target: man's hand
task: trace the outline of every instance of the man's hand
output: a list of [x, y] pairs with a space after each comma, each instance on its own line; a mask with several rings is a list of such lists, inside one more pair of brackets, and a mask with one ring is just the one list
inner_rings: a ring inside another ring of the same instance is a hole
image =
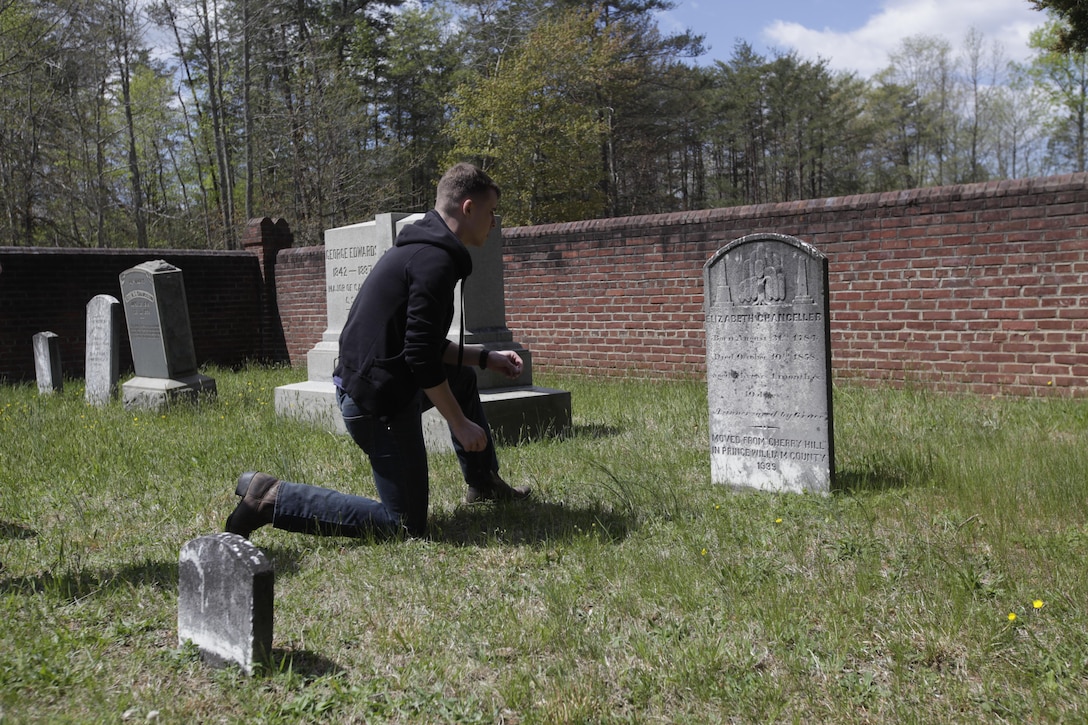
[[487, 368], [500, 373], [511, 379], [515, 379], [521, 375], [523, 368], [523, 362], [519, 355], [513, 351], [507, 350], [505, 351], [492, 351], [489, 355], [487, 363]]
[[477, 452], [482, 451], [486, 448], [487, 442], [487, 435], [483, 428], [477, 425], [467, 418], [462, 418], [461, 422], [453, 427], [453, 434], [464, 449], [470, 452]]
[[483, 451], [487, 445], [487, 433], [479, 426], [466, 417], [455, 399], [447, 381], [443, 381], [440, 385], [425, 389], [425, 393], [450, 426], [454, 436], [466, 451], [474, 452]]

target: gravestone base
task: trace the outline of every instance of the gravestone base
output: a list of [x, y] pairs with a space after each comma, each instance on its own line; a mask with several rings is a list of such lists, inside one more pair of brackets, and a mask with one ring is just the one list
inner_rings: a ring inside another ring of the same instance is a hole
[[[567, 391], [531, 386], [520, 386], [508, 388], [481, 390], [480, 397], [494, 437], [500, 441], [515, 441], [561, 435], [569, 431], [571, 424], [571, 393]], [[279, 415], [310, 423], [335, 433], [346, 434], [346, 429], [335, 399], [335, 386], [331, 383], [308, 381], [279, 387], [275, 391], [275, 410]], [[424, 436], [429, 452], [452, 451], [448, 427], [438, 411], [432, 408], [423, 415]]]
[[195, 402], [202, 397], [216, 395], [217, 391], [215, 379], [205, 376], [197, 374], [179, 379], [155, 378], [136, 376], [122, 385], [122, 400], [124, 408], [128, 410], [142, 409], [159, 410], [179, 401]]
[[[479, 394], [493, 435], [497, 442], [515, 443], [520, 441], [554, 437], [564, 435], [571, 430], [571, 395], [569, 391], [531, 386], [520, 386], [511, 388], [482, 390]], [[434, 452], [453, 451], [448, 425], [437, 410], [432, 408], [423, 415], [423, 433], [428, 450]]]
[[337, 433], [346, 434], [346, 429], [336, 402], [335, 385], [331, 382], [311, 380], [277, 387], [274, 392], [274, 407], [277, 415], [313, 424], [317, 427]]
[[307, 354], [308, 380], [314, 382], [332, 383], [332, 375], [339, 357], [339, 341], [335, 340], [323, 340], [315, 345]]

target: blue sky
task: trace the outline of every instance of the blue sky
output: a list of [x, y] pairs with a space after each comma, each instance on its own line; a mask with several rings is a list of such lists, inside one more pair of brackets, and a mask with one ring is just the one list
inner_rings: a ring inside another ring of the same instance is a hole
[[662, 32], [690, 29], [705, 36], [705, 43], [713, 47], [697, 62], [707, 66], [717, 59], [729, 60], [738, 37], [748, 42], [759, 52], [766, 54], [772, 49], [797, 51], [804, 59], [825, 58], [833, 69], [853, 71], [867, 78], [888, 65], [888, 54], [896, 49], [904, 38], [920, 35], [941, 36], [957, 49], [972, 26], [982, 33], [987, 45], [999, 43], [1008, 59], [1022, 61], [1030, 54], [1026, 43], [1031, 30], [1043, 23], [1045, 16], [1032, 8], [1027, 0], [774, 0], [743, 0], [674, 0], [677, 7], [658, 16]]

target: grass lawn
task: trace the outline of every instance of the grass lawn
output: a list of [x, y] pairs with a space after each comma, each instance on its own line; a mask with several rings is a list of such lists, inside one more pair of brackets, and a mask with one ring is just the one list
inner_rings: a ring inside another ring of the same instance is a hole
[[178, 553], [186, 540], [222, 530], [238, 473], [253, 467], [292, 480], [375, 495], [366, 459], [351, 441], [274, 415], [273, 388], [305, 377], [295, 369], [254, 367], [240, 371], [205, 369], [219, 384], [217, 400], [160, 414], [85, 406], [81, 381], [70, 380], [61, 394], [41, 399], [31, 384], [0, 388], [0, 722], [712, 723], [717, 722], [1082, 722], [1088, 720], [1088, 401], [997, 399], [846, 387], [835, 389], [836, 455], [842, 489], [828, 497], [737, 492], [710, 482], [705, 384], [543, 377], [536, 382], [572, 391], [575, 429], [571, 437], [501, 448], [506, 480], [533, 485], [535, 500], [518, 506], [462, 505], [464, 487], [452, 454], [432, 455], [431, 538], [387, 543], [303, 536], [263, 527], [252, 536], [276, 567], [275, 667], [254, 677], [205, 666], [191, 646], [178, 646], [176, 629]]

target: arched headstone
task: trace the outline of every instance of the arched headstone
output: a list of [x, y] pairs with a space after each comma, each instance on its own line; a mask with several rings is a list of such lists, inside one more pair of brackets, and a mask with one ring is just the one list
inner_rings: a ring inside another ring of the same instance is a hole
[[191, 540], [184, 545], [179, 555], [179, 599], [178, 630], [179, 644], [192, 640], [206, 659], [214, 664], [234, 662], [250, 674], [256, 664], [270, 662], [273, 626], [274, 573], [272, 565], [262, 552], [245, 538], [232, 533], [221, 533]]
[[800, 240], [786, 235], [765, 233], [745, 236], [720, 249], [704, 266], [704, 298], [712, 478], [713, 482], [765, 490], [828, 493], [834, 478], [834, 460], [827, 256]]

